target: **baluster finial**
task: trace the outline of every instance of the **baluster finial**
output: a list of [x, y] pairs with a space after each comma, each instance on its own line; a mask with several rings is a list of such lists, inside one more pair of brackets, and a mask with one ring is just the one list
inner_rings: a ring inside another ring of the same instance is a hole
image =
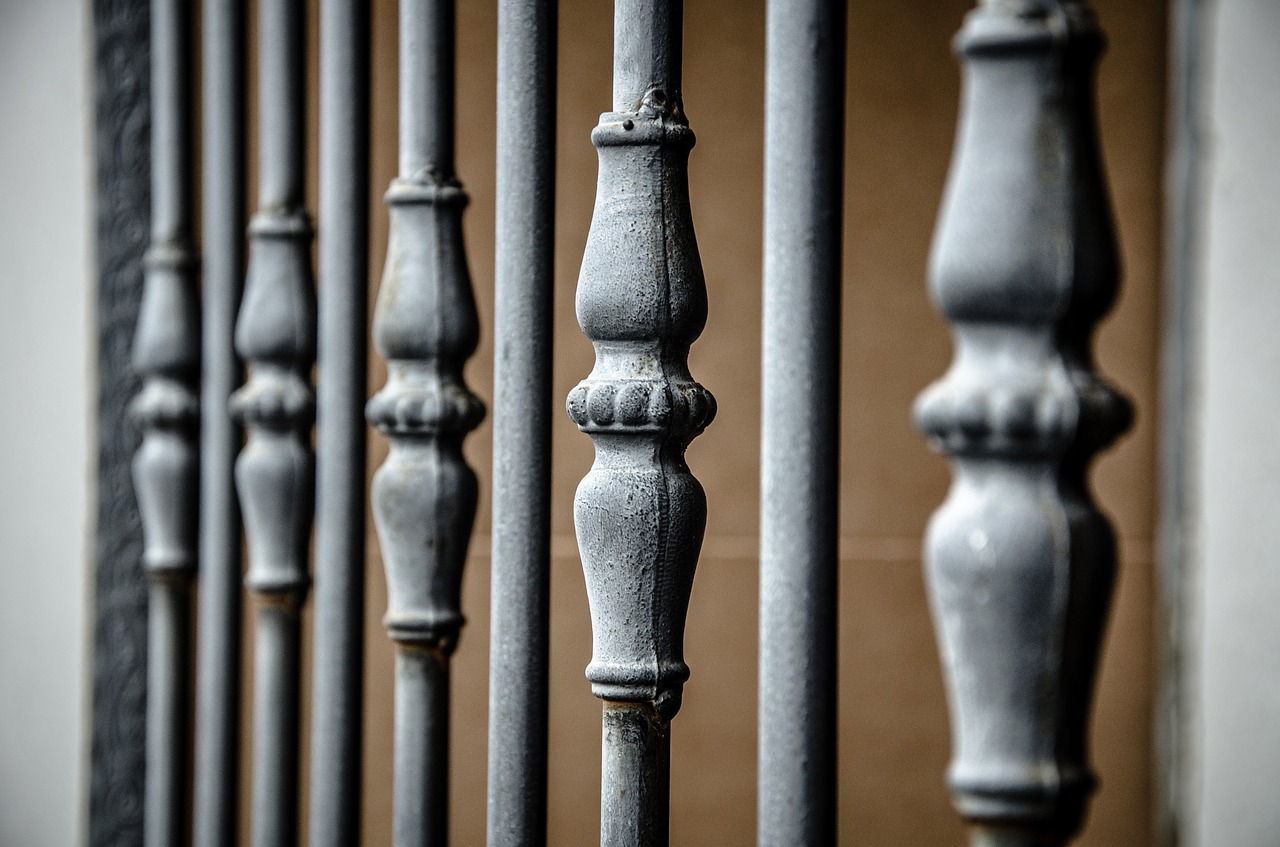
[[953, 457], [954, 480], [949, 496], [932, 520], [927, 539], [927, 571], [951, 705], [954, 754], [948, 778], [960, 813], [976, 826], [975, 844], [1064, 844], [1078, 831], [1095, 781], [1087, 757], [1087, 726], [1100, 645], [1115, 574], [1115, 539], [1109, 523], [1092, 501], [1085, 476], [1092, 458], [1130, 425], [1131, 406], [1094, 371], [1090, 347], [1095, 325], [1114, 300], [1118, 275], [1117, 250], [1095, 126], [1093, 76], [1104, 39], [1085, 4], [1052, 0], [991, 0], [970, 14], [956, 42], [965, 66], [964, 98], [955, 158], [935, 240], [931, 270], [933, 298], [953, 325], [957, 352], [948, 374], [919, 398], [915, 417], [935, 448]]
[[705, 494], [684, 460], [685, 448], [715, 416], [714, 397], [688, 373], [688, 351], [707, 320], [706, 290], [690, 212], [686, 164], [695, 140], [683, 111], [680, 83], [681, 3], [620, 0], [615, 5], [614, 112], [603, 114], [591, 137], [599, 153], [597, 196], [575, 299], [579, 323], [596, 350], [595, 368], [568, 396], [568, 414], [594, 442], [597, 457], [575, 496], [575, 521], [592, 618], [593, 656], [587, 671], [595, 695], [605, 700], [605, 765], [602, 792], [602, 844], [666, 844], [669, 722], [679, 709], [688, 669], [682, 652], [685, 618], [706, 522]]
[[621, 97], [634, 103], [627, 110], [604, 114], [590, 137], [600, 154], [597, 198], [575, 299], [579, 322], [597, 352], [594, 369], [568, 396], [568, 414], [594, 441], [597, 460], [576, 491], [575, 519], [593, 619], [594, 651], [587, 673], [596, 696], [609, 700], [651, 703], [667, 719], [677, 712], [688, 670], [683, 658], [683, 633], [688, 601], [706, 522], [705, 494], [685, 463], [684, 450], [716, 414], [714, 398], [688, 373], [688, 348], [702, 331], [707, 315], [706, 289], [689, 206], [686, 163], [695, 139], [683, 112], [679, 89], [646, 88]]
[[249, 561], [245, 582], [256, 601], [252, 826], [251, 844], [255, 847], [277, 847], [296, 843], [299, 751], [300, 613], [309, 584], [308, 563], [314, 500], [314, 457], [310, 440], [316, 405], [310, 379], [316, 343], [316, 311], [311, 256], [312, 224], [305, 206], [305, 33], [303, 0], [264, 0], [259, 5], [259, 209], [249, 223], [249, 259], [243, 297], [235, 331], [236, 351], [247, 362], [247, 381], [231, 396], [231, 414], [245, 427], [247, 438], [235, 468]]
[[390, 450], [372, 485], [372, 505], [387, 580], [388, 608], [383, 624], [397, 645], [396, 698], [396, 745], [393, 840], [396, 845], [444, 847], [448, 837], [449, 713], [450, 658], [465, 620], [460, 607], [461, 581], [478, 501], [478, 479], [463, 457], [462, 440], [483, 420], [484, 406], [463, 381], [463, 367], [478, 344], [479, 325], [463, 243], [462, 214], [469, 199], [454, 174], [455, 12], [453, 0], [402, 0], [400, 11], [400, 172], [385, 196], [390, 215], [390, 235], [373, 328], [375, 343], [388, 364], [388, 381], [366, 406], [366, 419], [390, 440]]
[[185, 798], [189, 766], [190, 591], [197, 567], [199, 493], [198, 398], [200, 359], [198, 259], [193, 243], [194, 198], [189, 9], [178, 0], [154, 0], [151, 11], [151, 76], [153, 93], [151, 123], [151, 243], [143, 261], [144, 285], [133, 349], [133, 363], [144, 385], [130, 405], [130, 414], [143, 435], [133, 462], [133, 477], [143, 531], [143, 565], [149, 577], [147, 710], [144, 844], [153, 847], [182, 844], [186, 828]]
[[461, 579], [478, 499], [478, 481], [462, 455], [462, 439], [484, 419], [484, 405], [466, 386], [461, 370], [478, 342], [478, 320], [463, 248], [461, 220], [468, 198], [453, 174], [434, 170], [395, 179], [386, 196], [391, 218], [387, 263], [379, 293], [373, 332], [379, 350], [388, 362], [388, 383], [367, 403], [367, 420], [391, 440], [389, 456], [374, 478], [373, 507], [388, 580], [388, 610], [383, 622], [397, 643], [425, 645], [452, 653], [464, 620], [460, 607]]

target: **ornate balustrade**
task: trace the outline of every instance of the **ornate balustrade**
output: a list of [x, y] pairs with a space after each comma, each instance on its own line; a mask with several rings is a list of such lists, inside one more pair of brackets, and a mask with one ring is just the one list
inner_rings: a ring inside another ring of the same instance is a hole
[[[396, 847], [449, 844], [452, 667], [464, 622], [461, 587], [482, 485], [463, 453], [486, 408], [463, 376], [482, 332], [462, 237], [467, 196], [456, 174], [456, 10], [453, 0], [399, 2], [399, 170], [384, 197], [391, 228], [371, 332], [387, 381], [366, 404], [372, 14], [357, 0], [319, 2], [319, 292], [312, 290], [312, 222], [306, 206], [306, 4], [301, 0], [258, 2], [258, 204], [244, 243], [246, 25], [243, 0], [210, 0], [204, 6], [203, 289], [197, 280], [189, 11], [181, 2], [152, 2], [152, 228], [133, 358], [143, 386], [131, 405], [142, 436], [134, 471], [150, 585], [145, 844], [231, 847], [238, 830], [239, 737], [252, 733], [250, 833], [253, 847], [296, 846], [303, 802], [314, 847], [361, 841], [365, 586], [366, 423], [385, 435], [390, 449], [367, 491], [386, 575], [385, 627], [396, 652], [392, 835]], [[931, 294], [955, 334], [952, 368], [917, 401], [916, 420], [934, 448], [952, 458], [954, 484], [928, 529], [926, 570], [952, 714], [951, 790], [976, 846], [1064, 845], [1080, 831], [1094, 783], [1086, 743], [1096, 668], [1116, 565], [1115, 540], [1085, 481], [1093, 458], [1130, 425], [1131, 407], [1093, 369], [1091, 334], [1115, 297], [1119, 265], [1094, 118], [1093, 72], [1104, 41], [1090, 10], [1076, 0], [985, 0], [968, 18], [956, 42], [965, 73], [959, 134], [932, 255]], [[690, 374], [689, 355], [709, 316], [691, 204], [688, 167], [694, 139], [684, 105], [683, 3], [619, 0], [614, 4], [613, 102], [591, 134], [600, 168], [576, 296], [577, 318], [596, 355], [592, 371], [567, 394], [567, 412], [596, 453], [572, 505], [592, 629], [591, 692], [603, 702], [600, 842], [608, 847], [664, 847], [670, 840], [672, 730], [689, 678], [684, 634], [709, 506], [684, 454], [716, 415], [716, 399]], [[843, 279], [846, 4], [837, 0], [770, 0], [765, 48], [758, 843], [766, 847], [833, 844], [837, 835], [841, 329]], [[548, 841], [551, 563], [557, 4], [548, 0], [501, 0], [498, 7], [493, 499], [487, 833], [489, 847], [540, 847]], [[255, 608], [252, 722], [239, 721], [241, 577]], [[315, 578], [310, 725], [302, 726], [302, 609]], [[195, 768], [187, 756], [192, 652], [196, 657]], [[198, 557], [201, 561], [199, 621], [189, 613]], [[300, 773], [303, 730], [309, 730], [309, 774]], [[242, 576], [241, 515], [249, 560]]]

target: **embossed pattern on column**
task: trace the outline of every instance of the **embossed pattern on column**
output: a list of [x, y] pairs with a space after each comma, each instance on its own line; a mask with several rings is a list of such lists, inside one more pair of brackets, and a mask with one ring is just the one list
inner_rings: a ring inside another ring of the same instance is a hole
[[142, 434], [130, 423], [129, 407], [143, 385], [131, 357], [144, 285], [143, 260], [150, 240], [151, 156], [150, 10], [149, 5], [125, 0], [94, 0], [92, 16], [96, 193], [95, 231], [97, 336], [95, 347], [98, 381], [94, 406], [97, 441], [94, 575], [91, 748], [88, 758], [86, 845], [93, 847], [142, 843], [145, 829], [146, 663], [148, 577], [142, 564], [144, 545], [137, 499], [133, 494], [132, 463]]
[[576, 491], [575, 521], [592, 618], [594, 656], [586, 672], [595, 695], [605, 700], [602, 845], [666, 845], [669, 721], [678, 711], [688, 670], [683, 654], [684, 623], [706, 519], [705, 494], [683, 459], [686, 446], [715, 416], [715, 400], [689, 373], [686, 356], [707, 320], [706, 290], [689, 207], [687, 162], [694, 140], [683, 111], [681, 84], [682, 3], [620, 0], [615, 4], [614, 111], [603, 115], [591, 138], [600, 155], [597, 197], [577, 291], [577, 316], [596, 353], [595, 368], [568, 396], [568, 414], [596, 445], [595, 463]]
[[200, 359], [197, 260], [192, 238], [194, 221], [191, 43], [189, 9], [182, 0], [153, 0], [151, 5], [152, 175], [151, 245], [144, 259], [145, 285], [133, 347], [134, 367], [143, 378], [142, 392], [132, 401], [131, 414], [144, 435], [132, 468], [144, 535], [143, 563], [149, 577], [146, 769], [144, 843], [149, 847], [186, 843], [186, 799], [189, 764], [191, 587], [197, 566], [199, 461], [198, 438], [199, 405], [196, 391]]
[[461, 219], [468, 199], [454, 173], [454, 5], [452, 0], [401, 0], [400, 13], [400, 171], [386, 195], [391, 220], [386, 265], [378, 296], [373, 331], [378, 350], [388, 363], [388, 383], [367, 403], [366, 419], [390, 439], [389, 455], [373, 479], [372, 502], [388, 587], [388, 610], [383, 622], [397, 646], [393, 842], [398, 847], [444, 847], [448, 837], [449, 711], [449, 661], [464, 621], [460, 606], [461, 579], [477, 507], [478, 481], [462, 455], [463, 438], [481, 422], [485, 407], [463, 382], [462, 368], [478, 344], [479, 324], [464, 252]]
[[263, 0], [259, 6], [259, 210], [249, 223], [250, 253], [244, 296], [236, 328], [236, 349], [247, 362], [248, 379], [232, 398], [232, 412], [246, 427], [247, 439], [235, 469], [249, 556], [246, 584], [256, 602], [251, 842], [254, 847], [292, 847], [297, 839], [300, 644], [299, 615], [308, 585], [307, 564], [314, 494], [314, 463], [310, 435], [315, 403], [309, 380], [315, 349], [315, 307], [310, 245], [313, 229], [304, 204], [305, 27], [302, 0]]
[[1062, 845], [1079, 831], [1095, 781], [1087, 756], [1088, 722], [1100, 647], [1115, 574], [1114, 531], [1091, 497], [1086, 477], [1092, 458], [1130, 425], [1131, 406], [1094, 371], [1091, 350], [1093, 331], [1117, 294], [1118, 257], [1096, 130], [1093, 76], [1104, 38], [1084, 3], [1053, 0], [991, 0], [970, 14], [956, 42], [966, 70], [956, 154], [934, 244], [931, 273], [932, 297], [953, 325], [957, 354], [946, 376], [920, 396], [915, 417], [935, 448], [953, 456], [954, 481], [949, 495], [929, 525], [926, 568], [950, 699], [954, 745], [949, 780], [958, 810], [974, 826], [973, 845]]

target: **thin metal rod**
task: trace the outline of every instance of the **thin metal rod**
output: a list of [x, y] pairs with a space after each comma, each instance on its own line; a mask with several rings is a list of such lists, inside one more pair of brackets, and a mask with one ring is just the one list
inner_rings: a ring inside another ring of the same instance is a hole
[[403, 0], [400, 5], [400, 176], [409, 178], [426, 168], [434, 168], [449, 173], [453, 172], [455, 136], [455, 0]]
[[670, 722], [663, 720], [649, 704], [606, 702], [603, 711], [601, 847], [665, 847], [669, 842], [669, 797]]
[[190, 642], [190, 581], [185, 578], [153, 580], [149, 590], [150, 604], [149, 611], [147, 712], [148, 716], [145, 845], [180, 845], [186, 842], [186, 771], [188, 742]]
[[402, 645], [397, 647], [395, 709], [395, 762], [393, 812], [393, 847], [448, 847], [450, 660], [444, 652], [428, 648]]
[[683, 0], [615, 0], [613, 107], [616, 112], [636, 111], [642, 95], [652, 89], [662, 90], [673, 102], [681, 102], [683, 10]]
[[759, 845], [833, 845], [836, 835], [837, 755], [837, 647], [841, 255], [844, 139], [845, 3], [840, 0], [771, 1], [767, 8], [766, 58], [763, 360], [758, 817]]
[[261, 208], [301, 205], [305, 176], [305, 111], [302, 107], [305, 102], [305, 0], [265, 0], [259, 4], [258, 28], [261, 60], [259, 64], [259, 199]]
[[229, 397], [242, 378], [233, 342], [234, 325], [244, 277], [245, 145], [245, 12], [243, 0], [207, 0], [203, 5], [203, 225], [204, 233], [201, 432], [200, 571], [194, 795], [194, 847], [233, 847], [236, 832], [240, 719], [241, 627], [241, 526], [234, 484], [234, 461], [242, 439], [229, 414]]
[[498, 118], [495, 309], [493, 522], [487, 839], [490, 847], [541, 847], [546, 841], [550, 538], [552, 304], [554, 277], [554, 210], [556, 90], [556, 1], [501, 0], [498, 11]]
[[318, 315], [317, 478], [309, 840], [312, 847], [338, 847], [359, 842], [364, 594], [366, 435], [363, 413], [366, 391], [369, 157], [369, 6], [360, 0], [322, 0], [320, 12], [320, 215]]
[[265, 602], [259, 607], [255, 642], [253, 786], [253, 810], [251, 843], [257, 847], [293, 847], [297, 842], [298, 765], [298, 732], [300, 653], [299, 606], [290, 598], [279, 602]]
[[187, 790], [189, 773], [190, 587], [196, 572], [198, 537], [198, 403], [196, 389], [200, 364], [197, 263], [192, 241], [194, 219], [191, 32], [188, 4], [179, 0], [153, 0], [151, 7], [151, 165], [152, 195], [151, 244], [144, 262], [145, 285], [133, 347], [134, 368], [143, 378], [143, 391], [131, 403], [131, 413], [142, 432], [142, 442], [134, 458], [133, 473], [144, 538], [143, 565], [150, 579], [144, 841], [147, 847], [169, 847], [187, 842]]
[[190, 237], [193, 205], [192, 82], [190, 5], [167, 0], [152, 0], [152, 87], [154, 102], [152, 114], [152, 240], [162, 241], [180, 234]]

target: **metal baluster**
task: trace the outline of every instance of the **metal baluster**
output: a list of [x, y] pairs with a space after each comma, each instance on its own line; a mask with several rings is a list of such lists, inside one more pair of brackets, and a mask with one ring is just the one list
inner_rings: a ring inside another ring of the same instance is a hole
[[569, 415], [595, 442], [596, 460], [575, 497], [575, 520], [592, 616], [594, 651], [587, 673], [596, 696], [603, 699], [602, 845], [660, 847], [668, 843], [669, 723], [678, 710], [688, 669], [683, 659], [684, 621], [706, 520], [705, 494], [684, 461], [684, 449], [715, 415], [714, 398], [688, 374], [687, 353], [706, 320], [706, 292], [689, 209], [687, 162], [694, 140], [683, 111], [681, 84], [682, 3], [677, 0], [616, 0], [614, 46], [614, 112], [604, 114], [591, 136], [600, 160], [597, 199], [577, 291], [577, 319], [596, 350], [596, 366], [568, 397]]
[[550, 536], [551, 396], [556, 86], [556, 5], [554, 1], [501, 0], [498, 10], [498, 129], [495, 304], [493, 527], [488, 779], [488, 844], [492, 847], [541, 847], [546, 840]]
[[948, 374], [917, 401], [917, 420], [935, 448], [953, 456], [954, 480], [950, 494], [931, 522], [927, 543], [927, 572], [950, 698], [954, 751], [949, 778], [958, 811], [974, 825], [973, 845], [1064, 845], [1078, 831], [1095, 781], [1087, 759], [1087, 724], [1097, 661], [1116, 565], [1112, 527], [1091, 500], [1086, 477], [1091, 458], [1130, 425], [1130, 406], [1093, 370], [1090, 346], [1095, 325], [1114, 299], [1118, 274], [1117, 250], [1095, 128], [1093, 74], [1104, 40], [1085, 4], [1058, 0], [991, 0], [970, 14], [957, 42], [966, 70], [958, 146], [934, 245], [931, 286], [936, 303], [952, 323], [958, 351]]
[[845, 7], [843, 0], [772, 1], [767, 9], [765, 136], [766, 140], [761, 534], [758, 837], [759, 845], [828, 845], [836, 842], [837, 748], [837, 649], [841, 257], [844, 141]]
[[200, 574], [194, 808], [194, 842], [197, 847], [233, 847], [236, 832], [240, 717], [241, 581], [241, 528], [234, 487], [234, 464], [241, 438], [229, 415], [229, 397], [242, 378], [233, 345], [234, 326], [244, 275], [245, 152], [244, 68], [246, 63], [243, 0], [207, 0], [203, 5], [203, 155], [204, 159], [203, 210], [204, 243], [203, 372], [201, 437]]
[[252, 821], [251, 843], [256, 847], [294, 845], [297, 839], [300, 641], [299, 615], [308, 584], [307, 559], [312, 516], [314, 465], [309, 432], [314, 414], [314, 397], [308, 381], [315, 347], [315, 307], [310, 257], [311, 223], [304, 205], [305, 29], [302, 0], [263, 0], [259, 7], [259, 210], [250, 222], [250, 256], [243, 301], [236, 329], [236, 348], [248, 364], [248, 382], [232, 396], [232, 411], [247, 428], [247, 443], [237, 462], [236, 475], [250, 559], [245, 583], [256, 599]]
[[389, 370], [387, 383], [366, 407], [367, 419], [390, 439], [390, 453], [373, 481], [372, 501], [387, 579], [389, 606], [384, 622], [397, 647], [393, 841], [399, 847], [446, 844], [448, 831], [449, 662], [464, 621], [460, 608], [460, 583], [478, 501], [478, 479], [462, 458], [462, 440], [483, 418], [484, 406], [463, 382], [462, 367], [477, 346], [479, 327], [463, 246], [461, 217], [468, 198], [454, 174], [454, 3], [450, 0], [400, 0], [400, 170], [386, 196], [391, 222], [386, 266], [377, 303], [373, 336]]
[[320, 201], [316, 555], [315, 570], [309, 836], [312, 847], [338, 847], [359, 842], [365, 528], [365, 426], [362, 413], [366, 393], [369, 149], [369, 8], [359, 0], [322, 0], [320, 10]]
[[199, 461], [197, 432], [199, 413], [196, 385], [200, 365], [197, 258], [192, 241], [194, 212], [190, 29], [187, 4], [178, 0], [153, 0], [151, 5], [152, 169], [151, 245], [145, 257], [145, 285], [134, 343], [134, 366], [145, 382], [130, 411], [144, 434], [132, 468], [144, 534], [143, 564], [149, 576], [147, 726], [144, 843], [150, 847], [182, 844], [186, 841], [190, 644], [190, 594], [197, 563]]

